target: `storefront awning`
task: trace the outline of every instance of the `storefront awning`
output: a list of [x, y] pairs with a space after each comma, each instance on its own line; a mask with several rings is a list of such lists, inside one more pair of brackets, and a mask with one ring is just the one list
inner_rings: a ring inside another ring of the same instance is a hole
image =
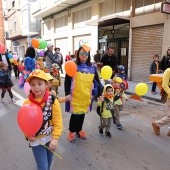
[[86, 22], [86, 25], [93, 26], [107, 26], [121, 24], [125, 23], [129, 23], [129, 20], [131, 19], [120, 16], [114, 15], [116, 16], [110, 16], [101, 18], [97, 20], [93, 20]]

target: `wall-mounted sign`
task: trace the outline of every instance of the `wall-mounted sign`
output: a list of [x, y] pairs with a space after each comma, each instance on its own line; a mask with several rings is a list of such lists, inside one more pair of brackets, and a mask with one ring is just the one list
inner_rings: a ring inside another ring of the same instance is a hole
[[13, 44], [14, 46], [18, 46], [20, 44], [16, 41], [14, 41]]
[[161, 5], [161, 12], [163, 13], [170, 14], [170, 2], [162, 2]]

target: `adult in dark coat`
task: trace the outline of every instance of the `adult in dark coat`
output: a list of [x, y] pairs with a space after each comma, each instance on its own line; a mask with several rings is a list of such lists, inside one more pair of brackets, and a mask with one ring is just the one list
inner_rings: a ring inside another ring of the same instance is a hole
[[169, 68], [170, 52], [170, 46], [167, 50], [166, 54], [162, 57], [162, 59], [160, 63], [160, 68], [163, 72], [164, 71], [168, 68]]
[[99, 50], [97, 50], [95, 56], [94, 54], [94, 59], [95, 63], [101, 62], [100, 61], [100, 54]]
[[8, 53], [3, 53], [5, 54], [0, 54], [0, 61], [3, 62], [8, 65], [8, 69], [7, 72], [10, 77], [11, 77], [11, 73], [12, 67], [8, 57]]
[[[150, 66], [150, 74], [158, 74], [159, 72], [159, 65], [160, 67], [159, 57], [156, 53], [153, 58], [153, 61]], [[153, 82], [152, 86], [152, 90], [151, 92], [154, 96], [156, 93], [156, 82]]]
[[111, 67], [113, 70], [114, 73], [117, 69], [117, 58], [114, 54], [114, 50], [113, 47], [108, 47], [107, 52], [108, 53], [105, 53], [101, 59], [101, 63], [103, 63], [103, 66], [107, 66], [106, 65]]
[[53, 47], [54, 47], [52, 43], [50, 43], [47, 45], [47, 49], [44, 54], [46, 59], [46, 68], [48, 71], [49, 73], [51, 71], [52, 65], [53, 63], [57, 63], [58, 65], [58, 61], [59, 60], [55, 59], [55, 57], [53, 53]]

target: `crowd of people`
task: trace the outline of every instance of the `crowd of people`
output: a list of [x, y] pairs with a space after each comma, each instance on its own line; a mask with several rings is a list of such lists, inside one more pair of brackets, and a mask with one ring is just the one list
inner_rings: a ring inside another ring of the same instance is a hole
[[[105, 133], [106, 137], [111, 138], [110, 128], [112, 123], [117, 125], [117, 129], [124, 129], [120, 119], [120, 112], [122, 109], [123, 103], [123, 99], [128, 100], [127, 96], [124, 94], [128, 86], [126, 80], [125, 67], [121, 65], [118, 65], [117, 57], [115, 56], [113, 47], [108, 47], [107, 51], [102, 57], [98, 50], [94, 57], [94, 61], [92, 64], [90, 52], [91, 48], [83, 44], [75, 53], [73, 57], [69, 51], [65, 58], [65, 63], [70, 60], [74, 61], [77, 67], [77, 71], [73, 77], [70, 77], [66, 72], [64, 83], [64, 88], [65, 96], [61, 97], [58, 97], [58, 86], [61, 86], [61, 81], [60, 72], [63, 73], [62, 66], [64, 60], [59, 48], [54, 48], [53, 44], [49, 43], [43, 57], [38, 55], [33, 47], [27, 47], [26, 54], [24, 60], [11, 64], [7, 54], [1, 55], [0, 58], [0, 88], [2, 89], [1, 98], [1, 102], [4, 102], [4, 96], [7, 90], [11, 98], [12, 102], [15, 102], [11, 89], [13, 85], [11, 78], [11, 70], [13, 66], [15, 77], [19, 79], [19, 87], [23, 89], [25, 83], [29, 83], [30, 89], [28, 97], [23, 104], [33, 103], [37, 105], [42, 109], [43, 117], [43, 122], [41, 127], [34, 137], [25, 134], [26, 139], [28, 140], [33, 152], [34, 157], [37, 164], [37, 168], [48, 170], [51, 166], [53, 158], [53, 151], [57, 148], [58, 142], [62, 132], [62, 114], [60, 104], [61, 103], [65, 102], [65, 111], [71, 113], [69, 122], [68, 141], [72, 143], [76, 142], [76, 137], [86, 141], [87, 135], [83, 127], [84, 123], [85, 115], [92, 110], [92, 105], [94, 101], [97, 101], [97, 106], [96, 111], [100, 118], [100, 124], [98, 128], [99, 134]], [[165, 76], [163, 79], [163, 88], [170, 97], [169, 81], [170, 73], [169, 62], [170, 48], [169, 48], [166, 55], [159, 64], [159, 55], [154, 55], [150, 68], [150, 73], [153, 74], [159, 73], [159, 69], [165, 71]], [[170, 117], [169, 115], [158, 121], [152, 123], [155, 133], [159, 135], [160, 133], [160, 127], [170, 122]], [[112, 74], [109, 80], [105, 80], [105, 84], [101, 84], [101, 69], [105, 66], [110, 66], [112, 69]], [[152, 93], [155, 94], [156, 87], [156, 83], [153, 83], [152, 89]], [[169, 103], [169, 97], [167, 101], [167, 106], [168, 114], [170, 109]], [[16, 67], [17, 65], [18, 72], [16, 72]], [[41, 143], [41, 144], [36, 140], [37, 138]]]

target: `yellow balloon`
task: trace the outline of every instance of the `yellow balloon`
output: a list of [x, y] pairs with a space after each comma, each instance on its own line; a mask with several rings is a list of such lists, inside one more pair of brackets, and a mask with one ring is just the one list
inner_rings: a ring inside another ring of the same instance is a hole
[[112, 73], [113, 72], [111, 67], [109, 66], [105, 66], [103, 67], [102, 67], [101, 71], [101, 75], [104, 80], [108, 80], [110, 77], [111, 79]]
[[136, 94], [140, 96], [145, 95], [148, 91], [148, 85], [145, 83], [138, 83], [135, 88], [135, 90]]

